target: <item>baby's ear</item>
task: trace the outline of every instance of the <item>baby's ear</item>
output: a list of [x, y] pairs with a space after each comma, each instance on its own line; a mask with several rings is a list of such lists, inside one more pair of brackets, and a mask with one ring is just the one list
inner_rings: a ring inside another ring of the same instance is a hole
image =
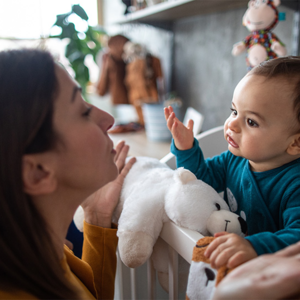
[[299, 155], [300, 153], [300, 134], [296, 134], [294, 137], [294, 138], [291, 143], [288, 147], [287, 149], [287, 153], [290, 155]]
[[276, 7], [280, 5], [281, 3], [281, 1], [279, 0], [273, 0], [274, 7], [275, 5]]
[[196, 180], [197, 180], [196, 176], [193, 173], [186, 169], [182, 168], [178, 168], [175, 173], [174, 176], [176, 181], [178, 181], [182, 184], [185, 184], [191, 181]]

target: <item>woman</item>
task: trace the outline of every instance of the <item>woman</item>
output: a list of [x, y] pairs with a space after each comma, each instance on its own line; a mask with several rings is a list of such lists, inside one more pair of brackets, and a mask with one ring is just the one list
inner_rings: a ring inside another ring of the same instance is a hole
[[[81, 97], [81, 89], [62, 67], [55, 63], [49, 53], [37, 50], [23, 50], [0, 52], [0, 212], [0, 299], [40, 298], [55, 299], [89, 299], [98, 298], [109, 299], [113, 298], [116, 263], [115, 251], [117, 246], [116, 229], [112, 228], [111, 221], [112, 214], [117, 203], [124, 178], [135, 160], [131, 159], [124, 167], [125, 160], [129, 148], [122, 142], [113, 150], [113, 144], [106, 132], [115, 122], [111, 116], [87, 103]], [[76, 258], [64, 244], [65, 237], [75, 211], [80, 204], [84, 209], [85, 217], [84, 232], [85, 236], [82, 261]], [[122, 171], [118, 177], [118, 169]]]

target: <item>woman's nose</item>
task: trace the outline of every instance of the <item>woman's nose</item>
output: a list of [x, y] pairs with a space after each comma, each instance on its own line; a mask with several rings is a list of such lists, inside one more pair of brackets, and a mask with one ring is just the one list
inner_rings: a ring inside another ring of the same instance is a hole
[[96, 121], [99, 126], [104, 130], [102, 131], [108, 131], [113, 125], [115, 121], [114, 117], [108, 113], [100, 109], [96, 108], [97, 112], [97, 119]]

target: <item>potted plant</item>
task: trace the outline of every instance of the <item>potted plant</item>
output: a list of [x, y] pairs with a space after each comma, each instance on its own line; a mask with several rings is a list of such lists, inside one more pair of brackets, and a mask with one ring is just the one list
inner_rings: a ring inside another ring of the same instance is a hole
[[89, 74], [89, 70], [85, 64], [85, 59], [87, 55], [92, 55], [95, 62], [96, 62], [96, 57], [98, 53], [102, 48], [101, 41], [101, 36], [106, 33], [101, 29], [87, 25], [87, 29], [84, 31], [80, 31], [76, 30], [74, 23], [69, 21], [69, 17], [74, 13], [87, 23], [88, 17], [85, 11], [79, 4], [73, 5], [71, 11], [67, 13], [58, 15], [56, 17], [56, 21], [53, 26], [57, 26], [61, 28], [61, 33], [58, 35], [51, 35], [50, 38], [69, 39], [69, 41], [66, 47], [65, 54], [66, 57], [69, 61], [71, 66], [75, 73], [75, 78], [77, 82], [81, 85], [83, 95], [86, 99], [86, 87], [89, 82], [90, 78]]

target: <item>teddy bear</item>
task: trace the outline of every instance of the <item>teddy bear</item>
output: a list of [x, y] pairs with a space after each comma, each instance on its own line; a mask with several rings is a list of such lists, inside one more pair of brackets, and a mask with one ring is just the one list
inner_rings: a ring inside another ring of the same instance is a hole
[[139, 123], [144, 126], [145, 124], [142, 109], [142, 104], [145, 103], [159, 102], [159, 94], [164, 92], [159, 90], [160, 86], [159, 85], [163, 78], [162, 70], [160, 60], [156, 57], [149, 53], [143, 45], [129, 41], [123, 45], [123, 59], [126, 63], [126, 74], [124, 80], [128, 93], [128, 101], [135, 107], [138, 117]]
[[275, 27], [278, 22], [278, 13], [277, 6], [280, 5], [280, 0], [249, 0], [248, 7], [243, 17], [243, 25], [252, 33], [246, 37], [245, 40], [235, 44], [232, 50], [232, 54], [236, 56], [247, 50], [248, 50], [247, 58], [246, 58], [248, 70], [250, 70], [257, 65], [266, 60], [276, 58], [279, 56], [285, 56], [287, 52], [285, 46], [271, 30]]
[[[213, 188], [197, 178], [194, 174], [184, 168], [172, 169], [165, 164], [156, 159], [148, 157], [137, 157], [137, 161], [130, 170], [124, 181], [119, 203], [114, 212], [113, 222], [118, 223], [119, 251], [121, 259], [125, 265], [131, 268], [135, 268], [143, 264], [152, 256], [154, 267], [158, 273], [158, 279], [164, 289], [168, 291], [168, 266], [166, 257], [167, 253], [167, 244], [162, 240], [158, 239], [164, 223], [172, 221], [179, 226], [197, 231], [203, 235], [211, 235], [217, 232], [224, 231], [233, 232], [241, 235], [246, 233], [246, 222], [234, 213], [230, 212], [227, 204]], [[83, 227], [83, 209], [79, 207], [74, 216], [74, 223], [80, 231]], [[187, 282], [189, 263], [180, 263], [183, 267], [182, 282]]]
[[97, 84], [97, 93], [102, 96], [109, 92], [111, 96], [111, 100], [113, 105], [124, 104], [129, 104], [128, 97], [128, 92], [126, 86], [124, 82], [126, 71], [126, 64], [122, 58], [123, 52], [123, 47], [129, 40], [128, 38], [122, 35], [118, 34], [118, 35], [113, 36], [108, 39], [108, 51], [102, 54], [102, 65], [100, 73], [99, 80]]

